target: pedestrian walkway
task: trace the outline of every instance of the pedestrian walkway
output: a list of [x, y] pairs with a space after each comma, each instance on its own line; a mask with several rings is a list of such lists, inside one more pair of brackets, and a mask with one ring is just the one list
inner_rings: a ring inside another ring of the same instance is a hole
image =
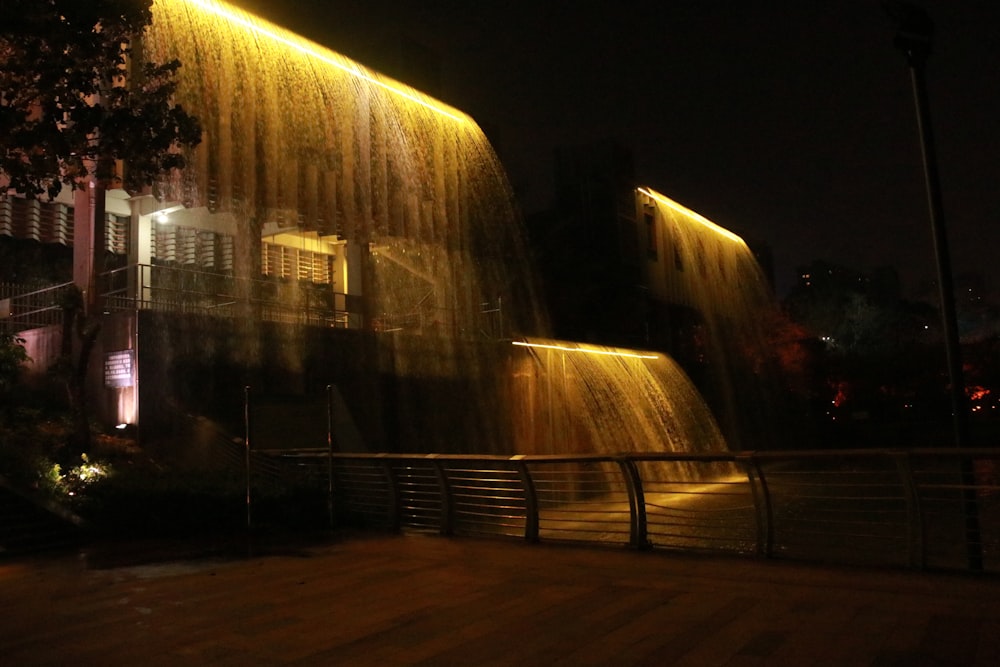
[[[1000, 665], [1000, 578], [832, 567], [773, 561], [416, 535], [343, 537], [320, 545], [255, 547], [250, 556], [225, 549], [207, 557], [195, 547], [129, 545], [58, 557], [0, 561], [0, 665], [476, 665]], [[156, 556], [171, 558], [168, 562], [148, 562]]]

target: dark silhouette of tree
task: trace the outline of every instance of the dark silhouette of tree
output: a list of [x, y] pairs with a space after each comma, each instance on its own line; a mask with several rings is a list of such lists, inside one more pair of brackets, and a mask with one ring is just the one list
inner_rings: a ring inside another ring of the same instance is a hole
[[[829, 392], [824, 410], [842, 426], [846, 417], [868, 423], [896, 425], [906, 422], [946, 423], [947, 403], [943, 389], [944, 356], [939, 353], [940, 330], [937, 311], [932, 305], [903, 298], [895, 272], [888, 268], [862, 272], [820, 261], [799, 269], [799, 280], [784, 301], [785, 311], [819, 343], [822, 374]], [[854, 444], [860, 442], [854, 433]]]
[[[103, 253], [106, 188], [121, 185], [133, 190], [152, 183], [159, 174], [185, 166], [183, 148], [196, 145], [202, 136], [198, 120], [172, 101], [180, 62], [156, 63], [141, 62], [133, 48], [152, 19], [149, 0], [3, 0], [0, 24], [0, 189], [29, 197], [55, 197], [63, 187], [94, 189], [94, 253]], [[89, 289], [86, 303], [75, 293], [64, 307], [66, 337], [75, 331], [78, 339], [76, 360], [65, 359], [65, 351], [72, 347], [64, 340], [64, 358], [56, 367], [62, 368], [74, 413], [81, 414], [69, 454], [87, 452], [89, 437], [83, 389], [90, 354], [101, 327], [88, 308], [93, 306], [97, 290]], [[100, 262], [92, 262], [90, 285]]]
[[12, 333], [0, 332], [0, 398], [5, 398], [12, 390], [17, 381], [21, 366], [31, 360], [25, 349], [23, 339]]
[[[185, 166], [181, 147], [197, 145], [202, 134], [197, 120], [171, 101], [176, 85], [174, 76], [181, 65], [177, 59], [168, 63], [135, 63], [132, 58], [133, 46], [151, 20], [150, 0], [4, 0], [0, 33], [0, 175], [8, 189], [27, 196], [56, 195], [63, 185], [82, 188], [92, 176], [99, 183], [121, 182], [133, 189], [152, 182], [159, 173]], [[127, 174], [116, 173], [118, 160], [127, 165]]]

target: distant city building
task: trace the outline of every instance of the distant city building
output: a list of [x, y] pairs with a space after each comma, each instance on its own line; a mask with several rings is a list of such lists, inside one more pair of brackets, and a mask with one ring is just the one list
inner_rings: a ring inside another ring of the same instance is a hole
[[552, 209], [529, 217], [528, 222], [555, 335], [560, 338], [609, 344], [640, 346], [648, 341], [644, 327], [646, 298], [643, 289], [636, 222], [634, 170], [630, 151], [610, 141], [590, 146], [559, 149], [555, 156], [555, 201]]

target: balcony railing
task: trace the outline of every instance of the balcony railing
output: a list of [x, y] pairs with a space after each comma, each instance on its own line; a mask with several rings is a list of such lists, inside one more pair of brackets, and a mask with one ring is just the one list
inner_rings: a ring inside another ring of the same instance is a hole
[[72, 286], [72, 282], [20, 291], [13, 285], [5, 285], [0, 293], [0, 331], [15, 333], [30, 329], [61, 324], [63, 311], [60, 305], [67, 290]]
[[[106, 313], [141, 310], [207, 315], [231, 318], [248, 318], [252, 320], [340, 328], [367, 328], [380, 332], [445, 333], [470, 337], [496, 339], [503, 335], [503, 313], [499, 303], [482, 303], [480, 311], [462, 321], [453, 310], [418, 303], [404, 312], [375, 314], [366, 324], [363, 313], [362, 297], [335, 292], [330, 285], [283, 279], [250, 279], [174, 266], [138, 264], [121, 267], [98, 276], [98, 306]], [[42, 288], [29, 288], [13, 285], [0, 285], [0, 329], [12, 332], [59, 324], [62, 318], [61, 296], [73, 283], [66, 283]]]
[[156, 310], [168, 312], [196, 313], [224, 317], [248, 317], [258, 320], [344, 328], [360, 326], [360, 314], [349, 309], [352, 297], [332, 291], [331, 286], [274, 279], [250, 279], [177, 267], [141, 264], [124, 267], [101, 275], [101, 303], [107, 312], [127, 310]]

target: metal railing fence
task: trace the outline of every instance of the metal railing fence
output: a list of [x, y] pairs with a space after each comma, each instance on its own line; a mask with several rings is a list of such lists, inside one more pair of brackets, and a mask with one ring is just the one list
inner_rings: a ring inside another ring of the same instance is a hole
[[182, 267], [159, 265], [134, 264], [100, 274], [100, 291], [103, 307], [110, 312], [124, 310], [153, 310], [204, 314], [225, 317], [251, 317], [256, 320], [317, 325], [345, 328], [349, 326], [350, 313], [347, 308], [348, 295], [332, 292], [331, 286], [278, 279], [252, 279]]
[[73, 283], [69, 282], [37, 288], [33, 288], [28, 291], [18, 291], [23, 286], [7, 285], [0, 292], [0, 330], [9, 333], [16, 333], [30, 329], [61, 324], [63, 315], [61, 303], [64, 295]]
[[[290, 483], [289, 470], [308, 483], [328, 485], [337, 523], [391, 530], [416, 529], [451, 535], [508, 536], [534, 541], [565, 541], [705, 552], [719, 552], [827, 562], [922, 568], [1000, 571], [1000, 450], [980, 449], [865, 450], [699, 454], [639, 454], [568, 456], [486, 456], [331, 453], [323, 449], [255, 452], [256, 482]], [[975, 472], [971, 479], [963, 472], [967, 466]]]
[[[103, 313], [140, 310], [205, 315], [289, 324], [300, 324], [337, 328], [364, 328], [362, 297], [334, 291], [332, 285], [279, 278], [250, 278], [233, 276], [230, 272], [208, 271], [190, 267], [161, 264], [130, 264], [97, 275], [98, 305]], [[502, 333], [502, 310], [498, 301], [483, 303], [463, 330], [454, 309], [420, 306], [404, 313], [379, 313], [367, 325], [377, 332], [439, 332], [451, 330], [473, 338], [499, 338]], [[61, 324], [63, 312], [59, 305], [62, 295], [73, 283], [46, 286], [0, 284], [0, 330], [11, 332]]]

